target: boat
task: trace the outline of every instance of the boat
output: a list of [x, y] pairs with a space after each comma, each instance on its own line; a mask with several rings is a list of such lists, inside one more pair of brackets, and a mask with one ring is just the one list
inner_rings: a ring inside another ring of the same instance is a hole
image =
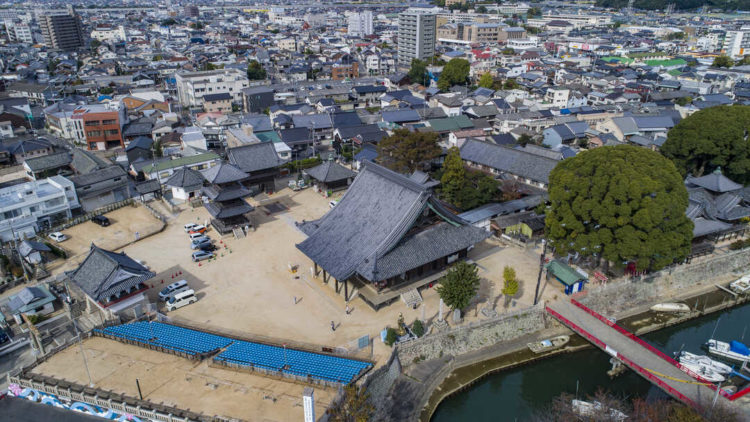
[[[575, 399], [571, 402], [573, 411], [579, 415], [586, 417], [587, 416], [595, 416], [601, 412], [604, 411], [602, 403], [595, 401], [589, 402]], [[609, 420], [616, 421], [623, 421], [627, 419], [627, 415], [620, 411], [612, 408], [609, 408], [607, 413], [609, 414]]]
[[733, 361], [740, 362], [750, 362], [750, 349], [744, 344], [738, 341], [732, 341], [729, 343], [713, 339], [709, 339], [704, 346], [707, 348], [709, 353], [716, 356]]
[[725, 381], [725, 377], [722, 375], [714, 371], [708, 366], [697, 363], [684, 363], [680, 362], [680, 366], [685, 372], [689, 371], [712, 383], [717, 383]]
[[557, 349], [562, 347], [566, 345], [569, 341], [569, 336], [565, 335], [561, 335], [553, 338], [543, 340], [536, 342], [526, 344], [532, 352], [537, 353], [541, 353]]
[[698, 355], [683, 351], [678, 355], [678, 359], [681, 364], [697, 364], [705, 366], [720, 374], [728, 374], [732, 372], [732, 367], [721, 362], [716, 361], [704, 355]]
[[738, 294], [745, 294], [750, 292], [750, 274], [748, 274], [730, 283], [729, 288], [733, 291]]
[[660, 303], [651, 307], [650, 309], [655, 312], [672, 312], [676, 313], [681, 312], [690, 312], [691, 309], [688, 305], [680, 303]]

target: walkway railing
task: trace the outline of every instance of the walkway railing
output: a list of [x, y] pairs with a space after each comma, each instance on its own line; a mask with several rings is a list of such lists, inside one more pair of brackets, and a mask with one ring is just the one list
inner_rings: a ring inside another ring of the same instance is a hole
[[603, 342], [579, 326], [552, 309], [546, 306], [546, 311], [561, 322], [581, 335], [589, 341], [596, 345], [610, 354], [614, 353], [614, 356], [625, 364], [638, 372], [644, 377], [684, 403], [694, 407], [697, 406], [695, 402], [667, 384], [644, 368], [610, 348]]
[[[610, 320], [596, 312], [574, 299], [571, 299], [571, 303], [578, 307], [587, 313], [593, 316], [614, 329], [623, 335], [642, 346], [653, 353], [679, 369], [685, 372], [692, 377], [706, 384], [706, 386], [715, 391], [717, 388], [713, 383], [691, 370], [683, 366], [673, 358], [669, 356], [649, 343]], [[723, 396], [727, 397], [730, 395], [722, 389], [720, 392]]]

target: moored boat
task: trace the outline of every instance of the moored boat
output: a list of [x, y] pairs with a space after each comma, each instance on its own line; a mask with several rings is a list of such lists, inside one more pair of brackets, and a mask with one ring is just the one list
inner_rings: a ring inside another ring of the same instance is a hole
[[742, 277], [741, 278], [730, 283], [729, 288], [733, 291], [738, 294], [745, 294], [750, 292], [750, 274], [749, 274]]
[[746, 362], [750, 361], [750, 349], [744, 344], [738, 341], [732, 341], [729, 343], [713, 339], [709, 339], [704, 346], [705, 346], [710, 354], [721, 358], [739, 362]]
[[728, 374], [732, 372], [732, 368], [724, 363], [716, 361], [705, 355], [698, 355], [685, 351], [683, 351], [679, 354], [678, 359], [681, 364], [692, 364], [703, 365], [720, 374]]
[[569, 341], [569, 336], [565, 335], [561, 335], [553, 338], [543, 340], [536, 342], [526, 344], [532, 352], [537, 353], [541, 353], [560, 348], [566, 345]]
[[650, 309], [655, 312], [672, 312], [676, 313], [681, 312], [690, 312], [691, 309], [688, 305], [680, 303], [660, 303], [651, 307]]
[[686, 369], [706, 380], [713, 383], [716, 383], [725, 381], [725, 377], [718, 373], [714, 371], [708, 366], [696, 363], [684, 363], [680, 362], [680, 366], [684, 371]]

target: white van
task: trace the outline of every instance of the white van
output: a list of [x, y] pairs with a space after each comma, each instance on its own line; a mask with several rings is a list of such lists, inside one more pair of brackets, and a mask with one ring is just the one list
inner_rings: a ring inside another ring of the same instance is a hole
[[161, 291], [159, 292], [158, 296], [160, 300], [166, 300], [176, 292], [179, 290], [184, 290], [188, 288], [187, 281], [183, 279], [172, 283], [167, 286]]
[[189, 236], [191, 241], [199, 238], [206, 237], [208, 237], [201, 233], [190, 233]]
[[189, 289], [182, 292], [178, 293], [173, 296], [167, 301], [166, 306], [167, 311], [171, 311], [193, 303], [198, 300], [193, 289]]

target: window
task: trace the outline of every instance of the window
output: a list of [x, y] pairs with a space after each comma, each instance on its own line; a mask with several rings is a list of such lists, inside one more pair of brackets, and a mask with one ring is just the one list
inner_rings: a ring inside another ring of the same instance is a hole
[[100, 125], [100, 121], [96, 121], [92, 120], [90, 121], [86, 121], [85, 124], [87, 126], [98, 126]]
[[115, 136], [119, 135], [119, 129], [108, 129], [110, 130], [105, 130], [105, 135], [108, 135]]
[[117, 124], [117, 121], [114, 119], [109, 119], [111, 120], [106, 120], [102, 121], [102, 125], [113, 125]]
[[86, 132], [86, 136], [89, 137], [96, 137], [101, 136], [101, 131], [97, 131], [99, 130], [95, 131], [90, 131]]

